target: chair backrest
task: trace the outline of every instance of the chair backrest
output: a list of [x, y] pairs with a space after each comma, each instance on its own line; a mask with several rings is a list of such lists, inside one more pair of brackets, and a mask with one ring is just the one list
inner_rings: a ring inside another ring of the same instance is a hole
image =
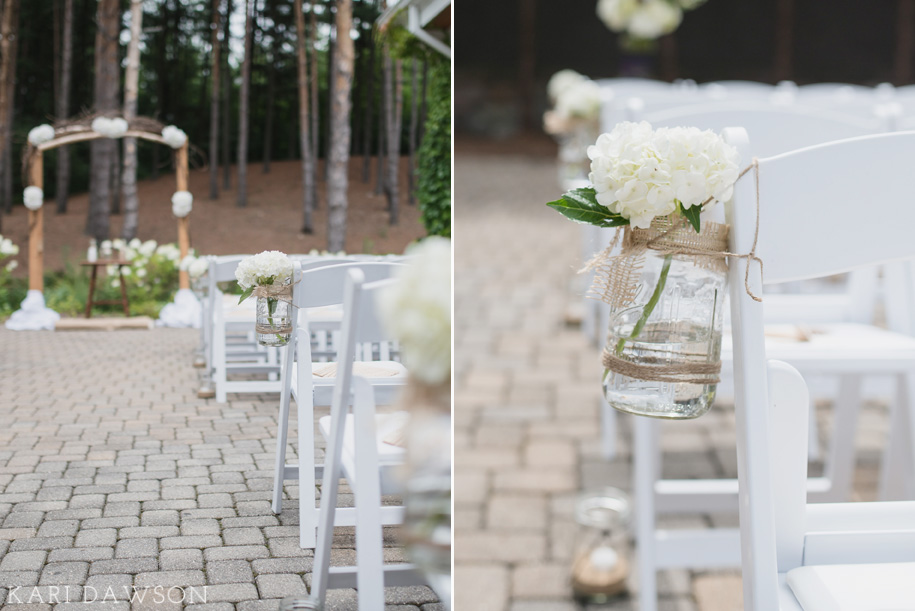
[[[729, 247], [733, 253], [750, 253], [756, 243], [756, 254], [765, 264], [765, 283], [829, 276], [859, 267], [915, 257], [915, 241], [910, 236], [915, 217], [909, 173], [915, 146], [915, 132], [897, 132], [831, 142], [758, 160], [758, 203], [754, 172], [750, 172], [736, 185], [734, 198], [724, 206], [731, 228]], [[797, 461], [793, 474], [777, 457], [785, 451], [784, 422], [778, 417], [779, 405], [792, 402], [783, 387], [797, 384], [785, 371], [777, 374], [790, 382], [786, 385], [772, 384], [765, 354], [763, 303], [753, 300], [744, 288], [745, 277], [752, 293], [761, 294], [763, 281], [759, 263], [734, 257], [729, 265], [731, 308], [734, 343], [735, 398], [739, 476], [739, 499], [746, 610], [778, 609], [777, 574], [800, 564], [806, 499], [803, 484], [806, 451], [788, 451]], [[737, 148], [744, 162], [752, 158], [752, 149], [745, 129], [725, 129], [725, 138]], [[795, 445], [804, 443], [804, 439], [794, 436]]]
[[370, 282], [389, 278], [396, 269], [403, 267], [403, 263], [371, 261], [372, 262], [352, 262], [341, 264], [324, 266], [301, 272], [301, 280], [295, 284], [293, 295], [293, 301], [297, 308], [313, 308], [338, 305], [344, 303], [344, 284], [348, 272], [353, 269], [359, 269], [363, 272], [365, 281]]

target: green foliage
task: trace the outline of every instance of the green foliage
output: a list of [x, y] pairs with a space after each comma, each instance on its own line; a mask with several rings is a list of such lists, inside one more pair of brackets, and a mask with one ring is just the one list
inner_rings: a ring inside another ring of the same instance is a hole
[[450, 63], [440, 62], [430, 67], [428, 98], [428, 111], [425, 127], [425, 134], [419, 152], [417, 195], [424, 225], [430, 235], [451, 236], [451, 99]]
[[629, 221], [617, 213], [611, 212], [607, 207], [602, 205], [597, 201], [595, 188], [580, 188], [568, 191], [558, 200], [549, 203], [546, 205], [556, 210], [568, 218], [577, 222], [595, 225], [603, 228], [614, 227], [629, 224]]

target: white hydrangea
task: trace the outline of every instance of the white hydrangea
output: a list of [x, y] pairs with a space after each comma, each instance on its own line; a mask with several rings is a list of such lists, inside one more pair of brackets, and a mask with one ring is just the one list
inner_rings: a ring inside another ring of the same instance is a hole
[[19, 265], [18, 261], [14, 260], [12, 260], [6, 264], [5, 268], [7, 272], [11, 272], [15, 270], [18, 266]]
[[29, 143], [34, 146], [38, 146], [46, 142], [53, 140], [55, 136], [55, 130], [50, 124], [42, 124], [30, 130], [27, 137]]
[[236, 269], [235, 276], [243, 290], [253, 286], [273, 284], [277, 281], [291, 276], [293, 268], [292, 262], [287, 255], [279, 251], [265, 251], [242, 260]]
[[156, 248], [155, 253], [169, 260], [169, 261], [178, 262], [181, 257], [180, 254], [180, 249], [174, 244], [170, 243], [161, 245]]
[[127, 121], [120, 117], [116, 118], [96, 117], [91, 124], [91, 129], [97, 133], [109, 138], [120, 138], [125, 135], [129, 128]]
[[620, 32], [626, 29], [632, 16], [639, 6], [639, 0], [599, 0], [597, 7], [597, 15], [605, 24], [610, 29], [615, 32]]
[[592, 80], [584, 79], [567, 87], [558, 97], [555, 108], [557, 115], [563, 119], [579, 119], [592, 120], [598, 117], [601, 105], [601, 95], [600, 86]]
[[206, 258], [200, 257], [202, 258], [196, 258], [189, 266], [187, 270], [188, 273], [191, 278], [198, 278], [202, 277], [208, 273], [209, 263]]
[[137, 250], [142, 257], [147, 258], [151, 257], [155, 253], [158, 246], [157, 242], [154, 240], [147, 240], [141, 244]]
[[167, 145], [174, 149], [178, 149], [182, 147], [187, 140], [186, 133], [182, 130], [173, 125], [169, 125], [162, 129], [161, 134]]
[[631, 17], [628, 26], [628, 33], [636, 38], [654, 39], [675, 31], [682, 21], [683, 12], [680, 6], [672, 4], [666, 0], [643, 0], [636, 11]]
[[17, 255], [19, 252], [19, 247], [13, 243], [10, 238], [4, 238], [0, 234], [0, 257], [13, 256]]
[[129, 248], [136, 250], [138, 250], [142, 244], [142, 242], [137, 238], [133, 238], [127, 244]]
[[625, 32], [634, 37], [644, 39], [654, 39], [672, 32], [682, 23], [683, 9], [690, 10], [702, 4], [705, 0], [599, 0], [597, 7], [597, 15], [609, 29], [615, 32]]
[[571, 69], [564, 69], [555, 73], [548, 82], [547, 91], [550, 100], [555, 104], [559, 98], [567, 89], [576, 84], [588, 78]]
[[34, 186], [29, 186], [24, 189], [23, 194], [23, 200], [25, 205], [29, 210], [36, 211], [42, 207], [44, 199], [43, 191], [40, 187]]
[[714, 132], [690, 127], [660, 128], [655, 132], [647, 122], [635, 123], [625, 122], [617, 125], [611, 133], [601, 135], [595, 144], [588, 149], [591, 166], [590, 180], [596, 191], [598, 202], [628, 219], [633, 227], [648, 228], [655, 217], [665, 216], [677, 210], [678, 203], [684, 208], [700, 205], [710, 198], [720, 201], [729, 200], [738, 175], [737, 152]]
[[429, 237], [407, 249], [407, 253], [411, 258], [409, 264], [395, 274], [400, 280], [378, 298], [382, 317], [388, 329], [400, 342], [402, 358], [412, 377], [426, 384], [439, 384], [447, 381], [451, 371], [451, 241], [441, 237]]
[[193, 195], [188, 191], [176, 191], [171, 198], [172, 204], [172, 211], [175, 216], [179, 218], [184, 218], [192, 211], [193, 201]]

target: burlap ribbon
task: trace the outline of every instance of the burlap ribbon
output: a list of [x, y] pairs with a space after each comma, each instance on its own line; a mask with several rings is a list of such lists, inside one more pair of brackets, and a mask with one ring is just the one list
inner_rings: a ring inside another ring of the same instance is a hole
[[[756, 228], [751, 252], [744, 254], [730, 253], [727, 249], [729, 225], [706, 221], [703, 225], [701, 233], [696, 233], [684, 216], [677, 214], [654, 219], [647, 230], [625, 226], [622, 232], [618, 232], [608, 247], [589, 262], [585, 269], [596, 271], [590, 293], [617, 310], [634, 305], [639, 292], [639, 282], [647, 251], [652, 250], [663, 256], [672, 255], [703, 268], [722, 273], [727, 271], [726, 258], [742, 258], [759, 262], [762, 273], [762, 261], [755, 255], [759, 226], [759, 162], [754, 158], [752, 163], [739, 174], [739, 178], [754, 169], [756, 193]], [[639, 380], [707, 385], [718, 383], [721, 365], [720, 360], [705, 363], [695, 362], [695, 358], [705, 355], [673, 354], [669, 349], [656, 356], [646, 355], [640, 357], [639, 362], [633, 362], [605, 348], [602, 355], [602, 363], [607, 370]], [[762, 301], [749, 287], [749, 264], [745, 276], [745, 290], [753, 300]], [[612, 254], [618, 245], [621, 246], [619, 254]], [[642, 346], [639, 351], [644, 352], [649, 348]]]
[[253, 296], [279, 300], [292, 304], [293, 283], [284, 284], [257, 285], [252, 292]]

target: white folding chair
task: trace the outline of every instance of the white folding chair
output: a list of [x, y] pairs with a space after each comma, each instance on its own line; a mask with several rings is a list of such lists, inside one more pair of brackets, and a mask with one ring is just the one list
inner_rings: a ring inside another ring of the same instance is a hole
[[[771, 314], [766, 323], [813, 323], [819, 332], [809, 341], [793, 341], [771, 336], [767, 344], [771, 357], [788, 361], [809, 375], [817, 375], [819, 396], [833, 398], [835, 415], [822, 477], [811, 478], [808, 484], [812, 501], [830, 502], [849, 498], [855, 465], [854, 436], [861, 396], [862, 382], [866, 377], [895, 371], [881, 356], [884, 350], [910, 344], [907, 338], [888, 333], [870, 324], [876, 296], [876, 270], [857, 269], [841, 295], [767, 295]], [[721, 568], [739, 565], [739, 532], [736, 528], [657, 529], [656, 516], [661, 513], [729, 513], [737, 511], [738, 481], [717, 479], [662, 479], [658, 422], [641, 418], [633, 421], [633, 484], [640, 507], [636, 533], [639, 549], [640, 582], [639, 595], [643, 611], [657, 608], [656, 570], [679, 568]], [[752, 126], [752, 134], [760, 134], [760, 146], [766, 156], [784, 152], [786, 146], [802, 147], [843, 138], [886, 131], [890, 125], [885, 118], [846, 115], [799, 107], [778, 106], [756, 102], [724, 103], [663, 111], [642, 116], [656, 126], [690, 125], [720, 131], [730, 122]], [[731, 349], [727, 337], [722, 348], [722, 397], [730, 391]], [[818, 446], [814, 415], [811, 411], [810, 441], [808, 448], [815, 459]], [[796, 215], [816, 204], [815, 200], [798, 209]], [[691, 552], [698, 547], [704, 550], [701, 555]]]
[[[226, 403], [228, 393], [259, 393], [278, 392], [282, 389], [278, 379], [279, 369], [276, 349], [259, 346], [254, 337], [255, 303], [253, 298], [239, 304], [237, 296], [226, 295], [219, 290], [219, 283], [235, 281], [235, 269], [245, 255], [222, 256], [210, 259], [208, 308], [212, 322], [210, 362], [217, 403]], [[238, 379], [239, 375], [258, 376], [258, 379]]]
[[[324, 470], [319, 525], [311, 594], [314, 599], [324, 603], [327, 588], [358, 588], [358, 611], [385, 611], [384, 586], [424, 585], [425, 581], [411, 564], [384, 565], [383, 557], [382, 512], [381, 495], [403, 492], [389, 471], [403, 461], [404, 451], [383, 442], [377, 433], [379, 416], [375, 413], [375, 389], [368, 380], [354, 373], [356, 344], [381, 342], [391, 339], [383, 331], [376, 313], [377, 294], [397, 280], [366, 283], [364, 273], [358, 269], [349, 269], [345, 283], [343, 336], [338, 357], [339, 367], [334, 387], [330, 416], [320, 419], [320, 428], [328, 443]], [[329, 567], [334, 527], [338, 523], [337, 490], [341, 476], [345, 478], [355, 493], [356, 567]]]
[[[809, 399], [804, 381], [794, 367], [767, 359], [764, 324], [765, 303], [754, 302], [743, 289], [745, 276], [752, 291], [761, 292], [760, 265], [739, 258], [730, 262], [731, 308], [733, 325], [740, 520], [745, 610], [750, 611], [792, 610], [911, 609], [915, 598], [915, 502], [837, 503], [807, 505], [806, 449]], [[915, 146], [915, 131], [847, 139], [759, 160], [759, 205], [752, 179], [740, 182], [726, 208], [731, 226], [730, 251], [741, 253], [755, 252], [765, 264], [765, 283], [826, 276], [858, 267], [915, 257], [911, 228], [915, 218], [909, 174]], [[915, 389], [915, 344], [885, 351], [887, 370], [896, 373], [901, 397], [912, 397]], [[744, 129], [727, 129], [725, 136], [747, 160], [752, 150]], [[910, 418], [903, 435], [909, 446], [915, 444], [915, 429]]]
[[[389, 262], [359, 262], [319, 267], [304, 272], [296, 261], [293, 290], [293, 304], [299, 310], [298, 322], [290, 342], [284, 349], [277, 446], [272, 507], [275, 514], [282, 511], [283, 480], [297, 479], [299, 484], [300, 545], [304, 548], [315, 547], [318, 515], [316, 480], [323, 473], [324, 465], [316, 463], [314, 407], [329, 407], [338, 363], [317, 362], [312, 357], [311, 330], [307, 314], [311, 309], [340, 306], [343, 302], [343, 288], [347, 272], [358, 268], [368, 280], [376, 281], [389, 278], [402, 264]], [[396, 392], [406, 381], [406, 370], [400, 363], [392, 360], [366, 362], [363, 358], [355, 365], [357, 374], [363, 373], [377, 389], [376, 401], [383, 403], [392, 401]], [[290, 405], [290, 399], [295, 399], [297, 407], [298, 447], [298, 465], [285, 465]], [[399, 523], [402, 519], [402, 507], [385, 507], [382, 512], [386, 523]], [[339, 525], [353, 525], [355, 517], [351, 509], [338, 511]]]

